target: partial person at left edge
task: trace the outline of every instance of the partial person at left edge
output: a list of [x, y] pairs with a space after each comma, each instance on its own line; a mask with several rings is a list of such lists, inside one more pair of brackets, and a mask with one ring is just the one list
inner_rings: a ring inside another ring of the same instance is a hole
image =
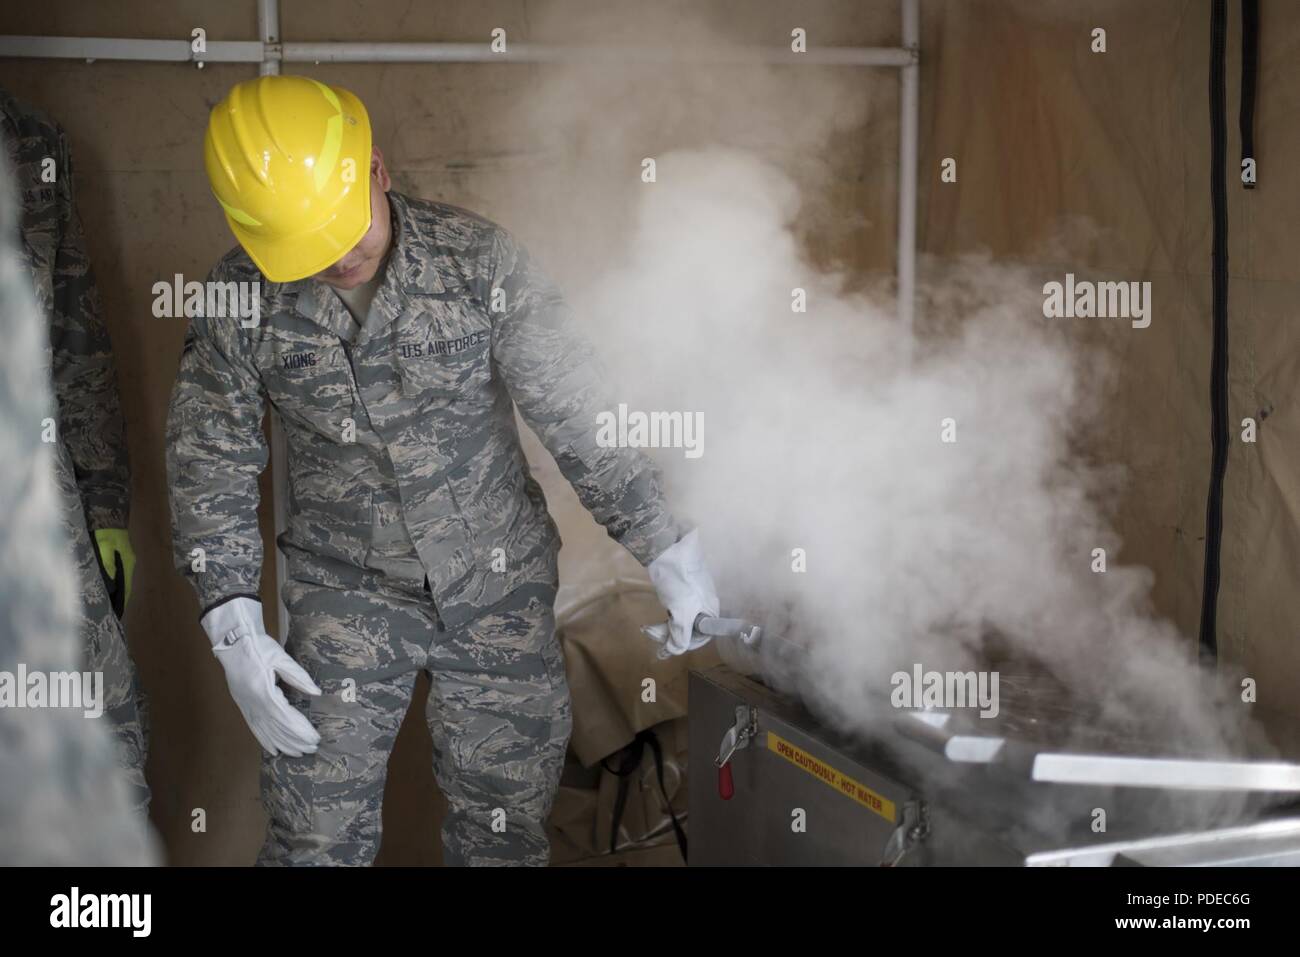
[[147, 709], [128, 650], [121, 620], [131, 589], [135, 560], [127, 532], [130, 495], [130, 467], [112, 350], [75, 203], [72, 164], [67, 138], [59, 123], [0, 88], [0, 131], [21, 204], [18, 250], [49, 332], [46, 354], [57, 412], [54, 428], [55, 471], [65, 528], [77, 574], [81, 608], [80, 629], [84, 669], [103, 675], [103, 706], [138, 812], [147, 815], [150, 796], [144, 772], [147, 754]]

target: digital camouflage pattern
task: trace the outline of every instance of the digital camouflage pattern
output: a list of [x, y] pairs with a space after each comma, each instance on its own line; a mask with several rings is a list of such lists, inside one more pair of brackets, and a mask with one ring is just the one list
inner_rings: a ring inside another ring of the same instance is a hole
[[81, 629], [86, 668], [104, 673], [106, 715], [118, 740], [121, 763], [129, 777], [141, 812], [147, 810], [149, 794], [144, 775], [147, 727], [146, 709], [121, 624], [112, 610], [92, 535], [94, 529], [127, 528], [129, 501], [129, 463], [110, 340], [100, 312], [98, 293], [85, 249], [81, 223], [75, 207], [71, 158], [66, 137], [57, 122], [0, 90], [0, 125], [8, 159], [16, 179], [21, 200], [20, 255], [49, 328], [43, 368], [50, 373], [56, 404], [56, 481], [62, 497], [66, 539], [70, 542], [82, 602]]
[[[260, 283], [256, 324], [212, 315], [191, 318], [168, 420], [168, 469], [177, 565], [193, 580], [204, 609], [235, 594], [257, 596], [263, 556], [256, 515], [257, 479], [269, 457], [260, 422], [268, 400], [283, 422], [288, 449], [289, 524], [279, 543], [287, 558], [286, 601], [302, 607], [304, 591], [329, 589], [337, 598], [311, 598], [311, 606], [336, 609], [315, 619], [332, 666], [372, 687], [367, 730], [354, 735], [342, 717], [312, 713], [325, 750], [355, 757], [357, 773], [369, 780], [408, 701], [412, 665], [446, 644], [451, 668], [469, 679], [436, 716], [451, 752], [447, 793], [465, 804], [447, 839], [448, 860], [505, 860], [490, 832], [470, 837], [483, 822], [491, 772], [516, 786], [514, 802], [503, 806], [513, 826], [540, 835], [540, 813], [556, 787], [550, 758], [559, 728], [542, 731], [528, 715], [542, 684], [536, 663], [518, 672], [502, 649], [521, 639], [540, 652], [552, 642], [549, 599], [522, 636], [496, 616], [557, 588], [558, 533], [520, 445], [513, 409], [535, 430], [594, 517], [644, 564], [678, 540], [680, 531], [664, 504], [657, 469], [637, 450], [598, 447], [596, 415], [614, 406], [600, 369], [555, 286], [502, 228], [461, 209], [389, 193], [396, 241], [366, 322], [356, 324], [333, 289], [313, 280], [269, 285], [240, 248], [226, 255], [209, 277], [209, 283]], [[314, 770], [273, 775], [267, 798], [299, 811], [316, 805], [301, 794], [338, 794], [338, 812], [368, 832], [372, 812], [342, 810], [366, 799], [332, 789]], [[321, 760], [289, 758], [271, 762], [278, 767], [327, 768]], [[518, 861], [538, 861], [536, 844], [512, 845]], [[537, 732], [531, 757], [510, 727]], [[387, 603], [394, 592], [423, 610], [393, 610]], [[468, 731], [454, 731], [458, 710], [478, 716]], [[275, 808], [294, 833], [307, 818]], [[434, 610], [446, 634], [431, 646]], [[511, 694], [517, 694], [518, 716], [509, 718]], [[352, 845], [363, 857], [370, 843], [357, 839]], [[490, 773], [474, 770], [484, 760], [495, 766]], [[310, 858], [310, 844], [289, 858]], [[479, 654], [483, 671], [468, 672]], [[331, 721], [345, 725], [331, 739]]]
[[[258, 595], [262, 553], [254, 504], [267, 450], [260, 424], [267, 399], [281, 416], [289, 450], [290, 507], [287, 532], [281, 538], [292, 578], [350, 588], [367, 569], [421, 584], [427, 575], [444, 621], [459, 626], [521, 585], [554, 582], [558, 534], [524, 458], [512, 411], [512, 398], [594, 516], [645, 564], [680, 537], [663, 501], [657, 471], [646, 457], [628, 448], [598, 448], [595, 414], [612, 407], [591, 349], [575, 332], [560, 293], [502, 229], [461, 209], [390, 194], [396, 239], [383, 283], [360, 329], [330, 287], [311, 280], [269, 285], [238, 247], [210, 275], [209, 282], [261, 283], [260, 320], [252, 329], [231, 318], [192, 318], [168, 417], [168, 459], [177, 565], [193, 579], [204, 609], [233, 594]], [[204, 572], [191, 572], [192, 550], [203, 549]], [[490, 312], [493, 290], [499, 290], [500, 313]]]
[[[90, 529], [127, 528], [130, 495], [127, 447], [109, 336], [102, 318], [98, 292], [85, 248], [82, 224], [75, 208], [72, 164], [66, 136], [57, 122], [0, 90], [0, 120], [10, 161], [20, 188], [22, 253], [34, 280], [38, 304], [49, 320], [54, 390], [59, 412], [59, 433], [75, 470], [75, 480]], [[53, 174], [55, 182], [44, 181]]]
[[[0, 524], [0, 563], [6, 584], [0, 590], [0, 670], [14, 676], [21, 664], [31, 671], [67, 673], [84, 670], [85, 647], [78, 637], [77, 581], [66, 538], [65, 504], [54, 475], [71, 476], [62, 445], [42, 442], [42, 422], [54, 412], [46, 354], [49, 335], [32, 293], [30, 266], [17, 247], [14, 183], [5, 160], [0, 158], [0, 332], [6, 347], [0, 351], [0, 499], [6, 503], [6, 521]], [[136, 865], [156, 862], [156, 849], [117, 764], [112, 741], [102, 721], [87, 720], [78, 709], [24, 709], [0, 707], [0, 865]]]
[[572, 723], [563, 659], [554, 630], [552, 587], [537, 585], [521, 587], [464, 626], [449, 628], [441, 621], [428, 594], [405, 593], [375, 575], [356, 592], [289, 580], [283, 590], [292, 621], [287, 650], [311, 675], [324, 694], [312, 698], [288, 688], [287, 695], [321, 733], [319, 752], [301, 758], [264, 756], [263, 790], [271, 825], [258, 863], [355, 865], [372, 863], [378, 849], [383, 794], [388, 759], [420, 669], [432, 676], [426, 712], [433, 743], [433, 771], [449, 806], [442, 826], [445, 865], [544, 865], [550, 853], [544, 828], [558, 785]]

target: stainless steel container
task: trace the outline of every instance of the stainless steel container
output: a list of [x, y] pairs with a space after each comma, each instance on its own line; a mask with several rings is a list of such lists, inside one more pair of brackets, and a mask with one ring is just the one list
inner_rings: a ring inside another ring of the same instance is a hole
[[796, 700], [723, 666], [690, 675], [690, 864], [695, 865], [977, 865], [1300, 864], [1300, 766], [1276, 762], [1171, 760], [1112, 754], [1075, 754], [991, 732], [969, 733], [950, 715], [903, 713], [868, 740], [849, 739], [823, 726]]

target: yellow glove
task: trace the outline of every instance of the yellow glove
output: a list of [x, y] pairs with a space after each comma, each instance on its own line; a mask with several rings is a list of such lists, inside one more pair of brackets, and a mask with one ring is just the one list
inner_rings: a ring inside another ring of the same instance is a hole
[[94, 534], [98, 549], [101, 563], [107, 577], [111, 580], [116, 576], [117, 559], [120, 558], [124, 577], [124, 593], [122, 603], [123, 608], [129, 599], [136, 560], [129, 539], [127, 529], [98, 529]]

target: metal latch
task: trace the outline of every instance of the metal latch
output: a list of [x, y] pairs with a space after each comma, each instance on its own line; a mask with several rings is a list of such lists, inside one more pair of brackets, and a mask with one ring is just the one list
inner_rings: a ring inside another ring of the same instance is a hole
[[723, 737], [715, 763], [719, 770], [719, 796], [724, 800], [730, 800], [734, 794], [734, 783], [732, 773], [731, 760], [736, 751], [744, 749], [757, 734], [757, 710], [746, 706], [736, 706], [735, 711], [735, 722]]
[[903, 804], [901, 820], [892, 833], [885, 847], [880, 866], [889, 867], [896, 866], [908, 852], [928, 837], [930, 830], [928, 807], [924, 801], [912, 800]]

